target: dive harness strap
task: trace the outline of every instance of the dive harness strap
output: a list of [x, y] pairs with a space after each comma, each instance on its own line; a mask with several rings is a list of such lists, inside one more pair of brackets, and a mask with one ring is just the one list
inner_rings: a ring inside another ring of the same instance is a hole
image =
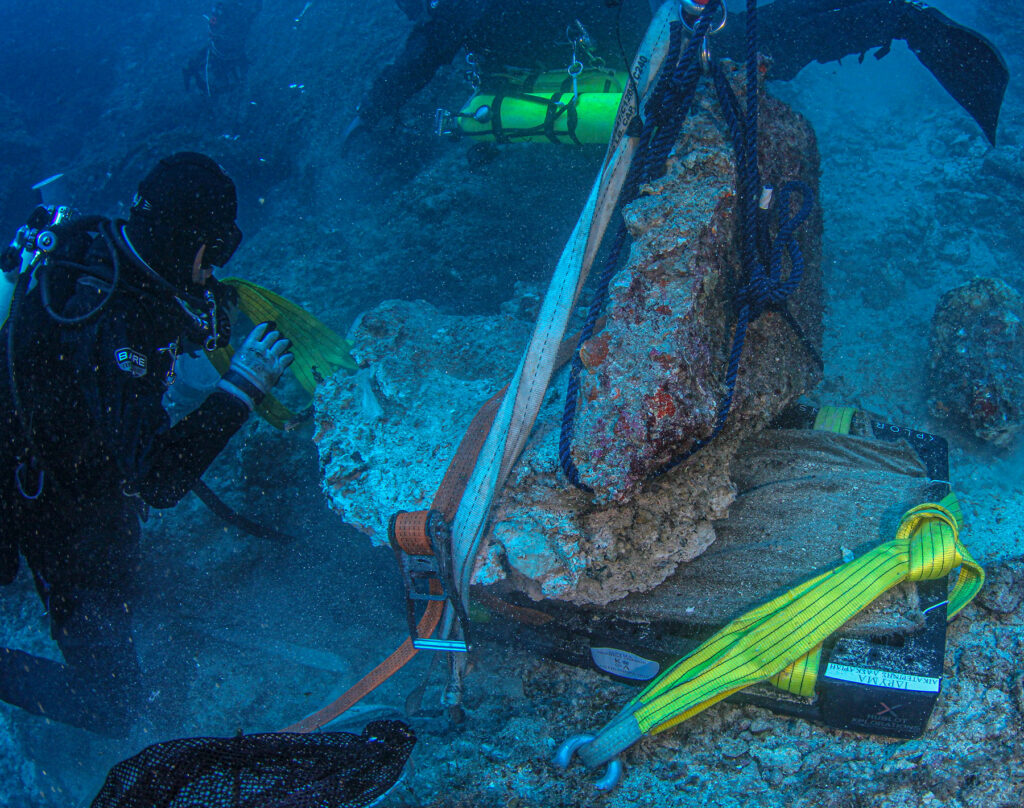
[[197, 479], [191, 489], [202, 502], [218, 517], [227, 523], [248, 534], [258, 538], [289, 542], [296, 541], [293, 536], [262, 524], [240, 513], [229, 506], [201, 479]]
[[958, 538], [962, 520], [956, 497], [951, 493], [938, 503], [924, 503], [904, 513], [895, 537], [856, 559], [812, 579], [731, 622], [687, 656], [656, 678], [589, 742], [579, 748], [580, 757], [589, 768], [607, 763], [642, 737], [669, 729], [744, 687], [766, 680], [804, 696], [813, 692], [822, 641], [887, 590], [901, 583], [938, 579], [959, 568], [959, 575], [946, 604], [950, 620], [976, 595], [984, 581], [984, 573]]
[[[491, 128], [482, 130], [472, 130], [460, 129], [458, 135], [468, 137], [493, 137], [498, 144], [506, 144], [518, 139], [544, 135], [552, 144], [562, 144], [560, 137], [569, 139], [576, 145], [583, 145], [575, 133], [580, 121], [575, 99], [570, 96], [569, 102], [561, 102], [562, 92], [557, 92], [546, 96], [535, 95], [524, 93], [507, 93], [494, 96], [488, 111]], [[543, 120], [532, 126], [526, 127], [518, 126], [506, 127], [503, 121], [502, 108], [505, 100], [517, 100], [545, 107], [545, 114]], [[480, 122], [476, 116], [482, 107], [474, 113], [455, 113], [454, 117], [463, 118]], [[555, 126], [564, 116], [566, 132], [557, 132]]]

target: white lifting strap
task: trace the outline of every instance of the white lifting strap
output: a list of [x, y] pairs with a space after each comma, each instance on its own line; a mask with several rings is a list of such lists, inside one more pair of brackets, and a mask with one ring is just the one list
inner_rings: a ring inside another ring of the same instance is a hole
[[[556, 268], [545, 298], [529, 345], [499, 409], [461, 501], [453, 527], [452, 548], [455, 580], [463, 601], [467, 602], [472, 572], [487, 525], [491, 505], [527, 441], [552, 376], [555, 357], [582, 288], [612, 216], [637, 145], [635, 138], [625, 137], [626, 130], [648, 96], [668, 51], [670, 24], [676, 18], [676, 2], [663, 2], [651, 23], [630, 71], [635, 80], [625, 90], [603, 166]], [[444, 630], [450, 630], [452, 615], [446, 615]]]

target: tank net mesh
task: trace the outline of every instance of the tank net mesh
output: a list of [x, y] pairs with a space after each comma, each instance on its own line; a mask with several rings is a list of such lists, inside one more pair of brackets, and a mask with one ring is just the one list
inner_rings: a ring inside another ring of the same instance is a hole
[[269, 733], [227, 738], [185, 738], [156, 744], [113, 767], [91, 808], [363, 808], [388, 791], [398, 780], [416, 739], [412, 729], [398, 720], [380, 720], [369, 723], [360, 735], [338, 731], [312, 734]]

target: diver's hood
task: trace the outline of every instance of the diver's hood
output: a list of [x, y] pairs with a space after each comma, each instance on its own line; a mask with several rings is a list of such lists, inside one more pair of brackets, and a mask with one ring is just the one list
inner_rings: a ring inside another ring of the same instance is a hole
[[133, 200], [130, 216], [124, 231], [137, 256], [175, 288], [190, 293], [195, 292], [192, 276], [197, 253], [204, 244], [203, 267], [223, 266], [241, 243], [242, 234], [235, 222], [237, 211], [237, 196], [233, 181], [214, 160], [198, 153], [183, 152], [164, 159], [143, 179]]

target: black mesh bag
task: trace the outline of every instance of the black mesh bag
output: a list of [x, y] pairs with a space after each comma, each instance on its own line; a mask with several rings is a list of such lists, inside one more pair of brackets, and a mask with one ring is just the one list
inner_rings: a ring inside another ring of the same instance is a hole
[[92, 804], [92, 808], [360, 808], [376, 800], [397, 782], [416, 739], [412, 729], [398, 720], [371, 721], [360, 735], [342, 732], [326, 732], [313, 734], [269, 733], [229, 738], [185, 738], [156, 744], [111, 769], [102, 788]]

